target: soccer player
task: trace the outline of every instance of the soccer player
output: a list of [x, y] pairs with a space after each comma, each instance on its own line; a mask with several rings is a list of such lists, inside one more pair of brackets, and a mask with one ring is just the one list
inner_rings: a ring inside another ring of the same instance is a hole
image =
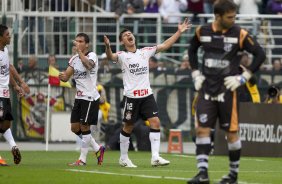
[[[196, 153], [197, 165], [199, 173], [186, 183], [191, 184], [205, 184], [209, 183], [208, 170], [208, 158], [211, 147], [210, 131], [215, 125], [217, 118], [219, 118], [220, 128], [226, 132], [229, 154], [229, 162], [230, 170], [228, 174], [221, 179], [220, 184], [234, 184], [238, 182], [238, 178], [241, 144], [238, 134], [239, 127], [238, 122], [238, 100], [237, 88], [245, 83], [251, 78], [252, 74], [258, 70], [260, 66], [264, 61], [266, 57], [264, 52], [260, 45], [249, 35], [247, 31], [241, 28], [235, 24], [235, 20], [237, 8], [232, 0], [218, 0], [214, 5], [214, 10], [215, 20], [209, 24], [197, 27], [195, 34], [190, 41], [189, 56], [192, 69], [192, 76], [196, 90], [199, 92], [199, 96], [196, 108], [196, 119], [198, 126], [196, 129]], [[250, 66], [240, 74], [239, 68], [240, 60], [237, 56], [241, 50], [245, 50], [253, 54], [254, 59]], [[200, 46], [203, 48], [202, 73], [199, 71], [197, 51]]]
[[97, 55], [93, 52], [89, 52], [89, 44], [90, 40], [88, 35], [84, 33], [78, 33], [75, 38], [74, 42], [75, 49], [77, 53], [69, 59], [69, 65], [65, 71], [60, 73], [59, 76], [60, 80], [64, 81], [68, 81], [72, 75], [76, 83], [76, 92], [74, 105], [71, 114], [71, 129], [74, 133], [82, 138], [81, 151], [80, 158], [75, 162], [68, 165], [75, 166], [81, 166], [86, 165], [86, 158], [88, 153], [88, 149], [90, 145], [96, 153], [96, 156], [98, 161], [98, 165], [102, 165], [105, 148], [104, 146], [99, 146], [95, 140], [91, 135], [90, 125], [96, 125], [97, 123], [99, 107], [99, 100], [100, 96], [98, 92], [96, 87], [98, 67], [98, 59]]
[[158, 115], [158, 108], [151, 89], [149, 79], [149, 58], [159, 52], [165, 51], [173, 45], [181, 35], [185, 31], [191, 27], [187, 18], [186, 18], [184, 22], [178, 25], [178, 29], [176, 33], [159, 45], [151, 47], [146, 47], [139, 49], [137, 49], [134, 36], [130, 30], [124, 29], [119, 35], [119, 39], [121, 43], [125, 48], [125, 51], [121, 51], [113, 54], [110, 46], [110, 42], [106, 35], [104, 37], [104, 41], [106, 48], [106, 52], [108, 59], [117, 62], [121, 65], [123, 75], [124, 93], [125, 99], [123, 119], [124, 125], [120, 135], [120, 154], [119, 164], [124, 167], [136, 167], [128, 157], [129, 139], [134, 126], [133, 124], [141, 117], [148, 120], [150, 124], [150, 132], [149, 136], [151, 143], [151, 150], [152, 154], [151, 163], [152, 166], [159, 166], [168, 165], [170, 162], [159, 156], [160, 138], [160, 121]]
[[[0, 131], [5, 139], [9, 144], [11, 148], [14, 159], [14, 164], [19, 164], [21, 161], [21, 155], [18, 147], [15, 142], [10, 129], [11, 123], [13, 119], [11, 108], [10, 95], [9, 84], [11, 84], [20, 97], [24, 95], [24, 93], [29, 93], [29, 88], [19, 75], [14, 67], [9, 60], [8, 50], [6, 46], [10, 44], [11, 36], [9, 32], [8, 27], [4, 25], [0, 25], [0, 66], [1, 70], [0, 75]], [[0, 166], [6, 166], [7, 164], [4, 159], [0, 157]], [[19, 87], [18, 82], [20, 85]]]

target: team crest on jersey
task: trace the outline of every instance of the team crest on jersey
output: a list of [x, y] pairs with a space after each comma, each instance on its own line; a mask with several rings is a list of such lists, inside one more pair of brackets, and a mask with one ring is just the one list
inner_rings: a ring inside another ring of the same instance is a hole
[[226, 52], [230, 52], [232, 48], [232, 44], [228, 43], [224, 43], [224, 49]]
[[208, 119], [208, 118], [207, 114], [200, 114], [199, 117], [199, 121], [202, 123], [206, 123]]
[[129, 111], [128, 110], [125, 114], [125, 119], [130, 120], [132, 117], [132, 113]]

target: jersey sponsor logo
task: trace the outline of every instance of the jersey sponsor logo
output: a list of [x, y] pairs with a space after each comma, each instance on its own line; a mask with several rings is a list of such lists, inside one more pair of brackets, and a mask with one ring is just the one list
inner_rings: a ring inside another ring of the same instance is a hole
[[230, 61], [226, 60], [214, 59], [207, 58], [206, 60], [205, 58], [204, 64], [206, 67], [211, 68], [225, 68], [229, 66], [230, 65]]
[[143, 96], [148, 95], [148, 89], [142, 89], [140, 90], [134, 90], [133, 92], [134, 96]]
[[128, 65], [130, 73], [134, 74], [135, 75], [139, 75], [146, 74], [148, 71], [148, 67], [146, 66], [140, 66], [139, 63], [134, 63], [136, 64], [130, 64]]
[[238, 42], [238, 38], [236, 37], [224, 37], [224, 38], [223, 42], [226, 43], [237, 44]]
[[87, 75], [87, 72], [85, 71], [80, 71], [76, 69], [75, 69], [74, 73], [73, 77], [74, 75], [74, 79], [85, 79]]
[[203, 42], [211, 42], [212, 41], [212, 37], [210, 36], [200, 36], [200, 41]]

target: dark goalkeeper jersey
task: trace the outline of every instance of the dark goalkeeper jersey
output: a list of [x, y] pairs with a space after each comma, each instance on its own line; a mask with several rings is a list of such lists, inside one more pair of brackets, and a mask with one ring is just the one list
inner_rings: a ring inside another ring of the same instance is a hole
[[257, 42], [248, 34], [248, 32], [236, 25], [225, 31], [216, 32], [212, 24], [207, 24], [207, 25], [198, 27], [193, 38], [191, 39], [190, 44], [189, 51], [189, 55], [191, 66], [193, 70], [198, 69], [198, 62], [197, 49], [201, 46], [203, 51], [202, 66], [201, 70], [203, 74], [206, 78], [203, 84], [202, 89], [208, 94], [213, 96], [221, 93], [225, 91], [226, 89], [224, 85], [224, 77], [239, 74], [240, 57], [239, 55], [240, 51], [246, 50], [254, 55], [255, 59], [251, 65], [248, 69], [252, 72], [256, 71], [264, 60], [265, 56], [264, 52]]

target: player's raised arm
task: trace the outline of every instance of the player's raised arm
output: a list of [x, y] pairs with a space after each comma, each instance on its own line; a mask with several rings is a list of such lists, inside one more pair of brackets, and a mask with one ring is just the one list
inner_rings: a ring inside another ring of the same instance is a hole
[[191, 28], [191, 25], [188, 18], [185, 18], [184, 22], [181, 25], [179, 22], [178, 27], [178, 29], [176, 33], [175, 33], [169, 38], [162, 43], [163, 44], [157, 45], [157, 48], [156, 53], [164, 51], [168, 49], [178, 40], [182, 33]]
[[118, 58], [116, 53], [113, 53], [110, 46], [110, 41], [106, 35], [104, 35], [104, 42], [106, 50], [105, 51], [108, 59], [112, 61], [117, 61], [117, 57]]

